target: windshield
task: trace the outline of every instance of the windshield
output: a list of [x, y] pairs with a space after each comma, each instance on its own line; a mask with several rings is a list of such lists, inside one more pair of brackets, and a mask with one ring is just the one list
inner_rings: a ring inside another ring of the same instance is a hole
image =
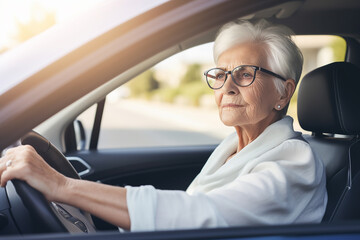
[[[129, 20], [167, 1], [165, 0], [157, 0], [149, 1], [143, 0], [139, 1], [125, 0], [120, 1], [113, 0], [109, 1], [103, 1], [99, 2], [89, 9], [65, 21], [60, 22], [44, 32], [16, 47], [8, 51], [3, 52], [0, 56], [0, 94], [2, 94], [16, 85], [28, 77], [31, 76], [52, 63], [81, 46], [104, 33]], [[6, 11], [3, 7], [1, 11]]]

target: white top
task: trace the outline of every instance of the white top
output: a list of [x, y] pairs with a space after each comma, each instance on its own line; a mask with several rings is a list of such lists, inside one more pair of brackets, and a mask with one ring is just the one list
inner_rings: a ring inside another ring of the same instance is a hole
[[316, 223], [320, 222], [324, 214], [327, 202], [325, 171], [322, 163], [313, 153], [308, 143], [298, 138], [302, 135], [292, 129], [292, 117], [286, 117], [281, 120], [269, 126], [252, 142], [245, 147], [224, 164], [227, 158], [236, 151], [238, 142], [236, 133], [229, 136], [217, 147], [208, 160], [199, 174], [194, 180], [186, 191], [158, 190], [151, 186], [131, 187], [127, 185], [127, 201], [131, 223], [131, 231], [144, 231], [218, 227], [300, 223]]

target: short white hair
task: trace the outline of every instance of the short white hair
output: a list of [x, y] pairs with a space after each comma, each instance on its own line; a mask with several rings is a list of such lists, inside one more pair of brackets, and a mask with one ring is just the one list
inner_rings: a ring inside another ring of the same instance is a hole
[[[220, 55], [227, 50], [240, 44], [250, 42], [262, 45], [265, 49], [270, 70], [278, 74], [286, 79], [294, 79], [296, 84], [298, 83], [301, 75], [303, 63], [303, 56], [300, 50], [296, 45], [291, 38], [292, 32], [289, 28], [282, 25], [274, 25], [263, 19], [253, 23], [243, 20], [238, 20], [224, 25], [219, 31], [215, 41], [213, 50], [214, 60], [216, 64]], [[283, 82], [279, 79], [274, 79], [275, 85], [280, 94], [284, 94], [285, 88]]]

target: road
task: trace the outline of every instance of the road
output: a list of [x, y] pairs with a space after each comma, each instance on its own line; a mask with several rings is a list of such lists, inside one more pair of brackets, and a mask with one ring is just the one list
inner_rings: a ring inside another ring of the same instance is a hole
[[[217, 144], [228, 135], [235, 130], [231, 127], [225, 127], [218, 117], [218, 112], [216, 108], [200, 108], [154, 102], [149, 102], [141, 100], [125, 99], [119, 101], [115, 102], [108, 101], [105, 108], [99, 140], [99, 149], [108, 148], [135, 147], [167, 146]], [[91, 128], [95, 110], [94, 108], [80, 117], [86, 129]], [[301, 129], [296, 120], [293, 127], [300, 132]], [[290, 109], [290, 113], [294, 114], [294, 110]], [[89, 130], [87, 135], [90, 136]]]
[[[121, 99], [120, 101], [111, 103], [106, 103], [104, 113], [99, 141], [99, 149], [106, 148], [133, 147], [162, 146], [196, 145], [211, 144], [217, 144], [225, 137], [234, 130], [223, 125], [219, 119], [217, 110], [214, 108], [211, 109], [207, 108], [202, 109], [198, 108], [152, 102], [148, 102], [139, 100]], [[90, 119], [93, 119], [94, 109], [80, 117], [86, 129], [90, 129], [92, 124]], [[91, 136], [88, 132], [87, 136]]]

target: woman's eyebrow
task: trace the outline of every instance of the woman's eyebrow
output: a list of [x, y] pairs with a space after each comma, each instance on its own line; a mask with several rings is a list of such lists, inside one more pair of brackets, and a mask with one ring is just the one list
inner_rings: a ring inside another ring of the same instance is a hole
[[216, 68], [223, 69], [221, 70], [227, 71], [228, 68], [226, 67], [220, 66], [216, 66]]

